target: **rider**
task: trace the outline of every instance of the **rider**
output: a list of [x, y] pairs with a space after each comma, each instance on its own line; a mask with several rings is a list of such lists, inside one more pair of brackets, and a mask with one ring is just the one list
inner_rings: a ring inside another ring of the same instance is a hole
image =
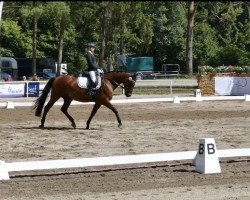
[[95, 49], [95, 45], [93, 43], [89, 43], [87, 44], [86, 45], [86, 52], [85, 57], [87, 61], [88, 66], [87, 71], [89, 72], [90, 78], [91, 83], [90, 84], [89, 90], [87, 94], [88, 96], [92, 96], [93, 92], [93, 88], [97, 87], [96, 86], [96, 71], [101, 72], [101, 69], [99, 65], [97, 64], [95, 56], [93, 54]]

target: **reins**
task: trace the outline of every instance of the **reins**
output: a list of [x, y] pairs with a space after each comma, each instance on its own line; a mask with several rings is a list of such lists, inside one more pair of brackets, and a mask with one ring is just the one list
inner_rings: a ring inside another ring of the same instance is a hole
[[109, 78], [104, 78], [110, 81], [112, 85], [112, 82], [119, 87], [123, 88], [124, 89], [126, 88], [120, 84], [119, 84], [115, 81]]

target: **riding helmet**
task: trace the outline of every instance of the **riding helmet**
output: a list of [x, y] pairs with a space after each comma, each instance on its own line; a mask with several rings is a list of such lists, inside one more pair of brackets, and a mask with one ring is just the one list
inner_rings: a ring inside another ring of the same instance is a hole
[[86, 48], [91, 48], [89, 47], [95, 48], [95, 44], [93, 43], [87, 43], [86, 46]]

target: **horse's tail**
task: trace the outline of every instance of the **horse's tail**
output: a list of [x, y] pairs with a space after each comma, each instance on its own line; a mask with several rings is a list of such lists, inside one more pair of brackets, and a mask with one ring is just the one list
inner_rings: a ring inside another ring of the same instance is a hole
[[44, 88], [41, 95], [35, 100], [35, 103], [33, 109], [36, 109], [35, 114], [35, 116], [41, 116], [41, 115], [43, 108], [44, 105], [47, 97], [52, 87], [53, 81], [54, 83], [55, 78], [51, 78], [47, 83]]

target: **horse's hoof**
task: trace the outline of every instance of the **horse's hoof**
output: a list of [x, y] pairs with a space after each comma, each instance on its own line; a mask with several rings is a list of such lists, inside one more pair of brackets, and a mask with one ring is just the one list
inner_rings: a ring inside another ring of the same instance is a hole
[[76, 125], [77, 124], [73, 123], [71, 124], [74, 129], [76, 129]]
[[42, 129], [44, 128], [44, 125], [40, 125], [39, 128]]
[[122, 124], [119, 124], [118, 127], [121, 128], [122, 128]]
[[90, 130], [90, 127], [88, 126], [84, 129], [89, 130]]

